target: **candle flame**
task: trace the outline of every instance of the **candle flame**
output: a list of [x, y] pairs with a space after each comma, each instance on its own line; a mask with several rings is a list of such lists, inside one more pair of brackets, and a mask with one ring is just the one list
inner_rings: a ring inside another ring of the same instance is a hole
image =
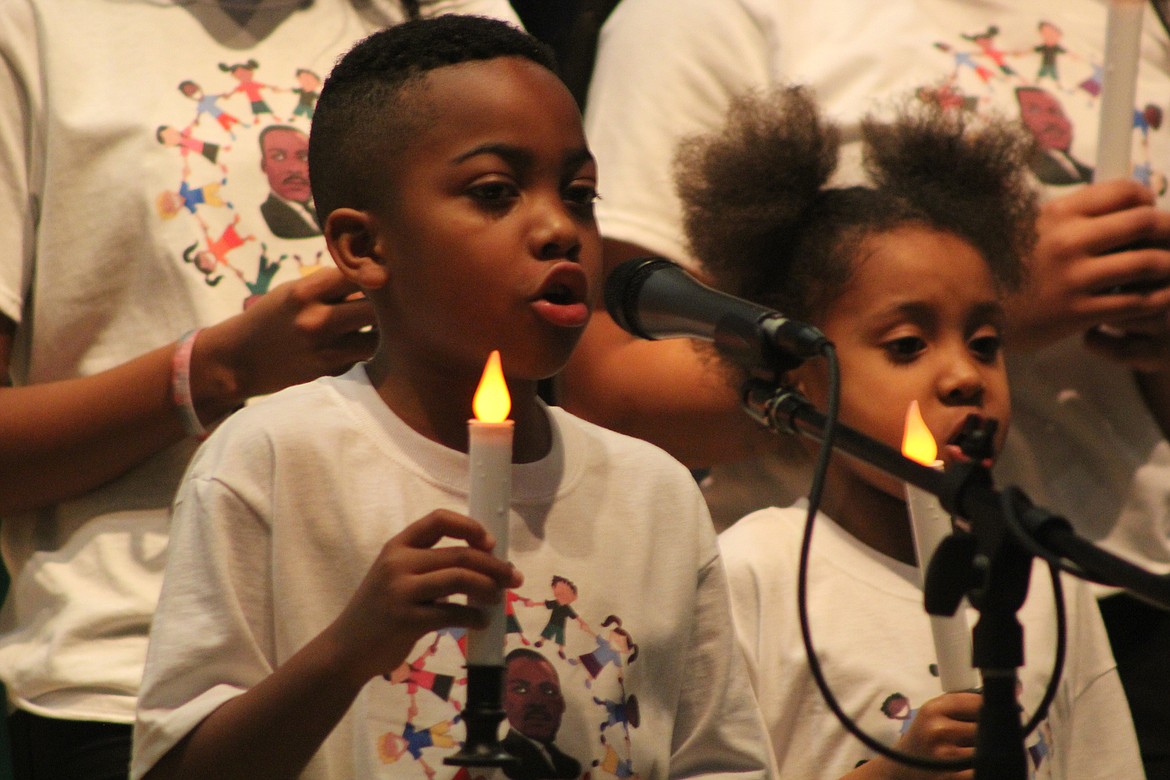
[[902, 454], [907, 457], [924, 465], [930, 465], [935, 461], [938, 451], [937, 445], [921, 415], [918, 402], [914, 399], [907, 410], [902, 447]]
[[499, 351], [493, 349], [487, 361], [479, 384], [473, 399], [473, 408], [475, 419], [484, 422], [499, 423], [507, 419], [512, 405], [502, 370]]

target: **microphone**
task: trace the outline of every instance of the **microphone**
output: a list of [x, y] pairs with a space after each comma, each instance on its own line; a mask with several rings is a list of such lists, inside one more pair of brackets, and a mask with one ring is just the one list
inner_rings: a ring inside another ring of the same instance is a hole
[[660, 257], [647, 257], [626, 261], [612, 271], [606, 280], [605, 299], [608, 312], [620, 327], [633, 335], [649, 340], [685, 337], [711, 341], [720, 353], [747, 369], [783, 372], [800, 365], [806, 359], [821, 355], [829, 342], [822, 332], [810, 325], [789, 319], [777, 312], [704, 285], [675, 263]]

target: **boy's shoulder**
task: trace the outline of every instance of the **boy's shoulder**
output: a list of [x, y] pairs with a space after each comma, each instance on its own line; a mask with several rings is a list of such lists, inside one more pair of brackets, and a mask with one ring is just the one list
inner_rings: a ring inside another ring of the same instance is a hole
[[588, 445], [615, 464], [627, 461], [649, 467], [690, 474], [689, 470], [678, 460], [661, 448], [647, 441], [603, 427], [575, 415], [560, 407], [550, 406], [549, 411], [565, 440], [566, 447]]
[[619, 433], [582, 419], [558, 407], [549, 407], [549, 413], [558, 433], [571, 476], [562, 482], [562, 487], [590, 485], [588, 490], [601, 491], [606, 495], [621, 496], [621, 500], [630, 506], [641, 505], [648, 515], [658, 518], [673, 513], [700, 516], [713, 532], [706, 502], [695, 477], [687, 467], [664, 450], [644, 440]]
[[304, 427], [314, 427], [326, 419], [327, 415], [320, 413], [322, 404], [340, 403], [339, 385], [350, 377], [351, 372], [337, 377], [327, 376], [279, 390], [269, 395], [254, 398], [225, 421], [222, 427], [266, 427], [283, 420], [282, 428], [287, 427], [288, 416], [298, 414], [307, 409], [315, 409], [319, 411], [300, 420]]
[[353, 384], [352, 371], [337, 377], [328, 376], [280, 390], [272, 394], [253, 399], [218, 425], [208, 440], [203, 444], [197, 457], [218, 453], [221, 458], [225, 451], [234, 451], [240, 456], [259, 447], [279, 449], [286, 445], [296, 447], [305, 442], [323, 441], [336, 438], [337, 428], [353, 426], [349, 415], [343, 412], [349, 405], [346, 399], [353, 394], [346, 387]]

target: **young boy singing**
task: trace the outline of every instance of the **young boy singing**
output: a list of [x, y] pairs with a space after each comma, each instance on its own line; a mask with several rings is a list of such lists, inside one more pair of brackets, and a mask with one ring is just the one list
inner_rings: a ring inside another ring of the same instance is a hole
[[[597, 777], [766, 776], [767, 740], [732, 634], [724, 576], [704, 504], [688, 471], [657, 449], [582, 422], [538, 400], [536, 384], [565, 365], [601, 289], [600, 240], [592, 212], [598, 178], [575, 105], [542, 46], [509, 25], [477, 17], [447, 16], [386, 29], [357, 45], [341, 60], [322, 89], [310, 137], [310, 178], [326, 241], [339, 269], [362, 288], [376, 309], [380, 341], [374, 358], [345, 374], [281, 392], [232, 416], [200, 450], [177, 497], [168, 572], [155, 621], [136, 730], [133, 777], [269, 778], [469, 777], [443, 762], [464, 735], [467, 630], [485, 626], [484, 614], [463, 602], [509, 601], [508, 651], [527, 644], [548, 662], [537, 685], [548, 700], [502, 725]], [[499, 349], [515, 420], [508, 564], [491, 555], [496, 540], [468, 516], [468, 428], [473, 395], [490, 352]], [[565, 622], [556, 643], [537, 639], [554, 606]], [[502, 777], [504, 771], [475, 768], [469, 776]], [[607, 650], [588, 670], [578, 659]], [[613, 624], [631, 641], [613, 642]]]

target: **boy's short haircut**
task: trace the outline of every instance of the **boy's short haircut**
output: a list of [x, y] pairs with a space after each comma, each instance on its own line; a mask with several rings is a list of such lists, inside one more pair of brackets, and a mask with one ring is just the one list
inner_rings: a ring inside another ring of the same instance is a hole
[[388, 198], [387, 163], [429, 119], [410, 85], [431, 70], [456, 64], [506, 57], [522, 57], [556, 73], [556, 64], [552, 49], [508, 22], [486, 17], [462, 15], [447, 15], [413, 20], [381, 30], [362, 40], [340, 59], [324, 83], [314, 112], [309, 145], [310, 180], [317, 212], [322, 223], [330, 212], [341, 206], [366, 210]]

